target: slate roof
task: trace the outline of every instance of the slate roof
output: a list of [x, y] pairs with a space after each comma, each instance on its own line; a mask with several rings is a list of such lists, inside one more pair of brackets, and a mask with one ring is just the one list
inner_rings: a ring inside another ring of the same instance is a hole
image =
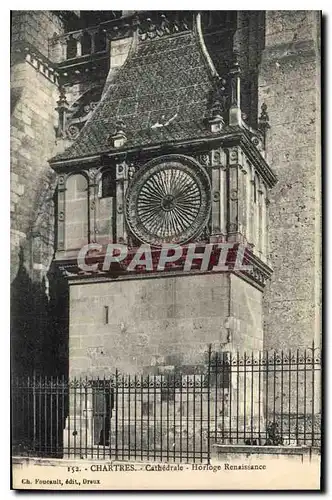
[[[187, 139], [207, 137], [212, 135], [206, 122], [209, 111], [209, 104], [213, 87], [213, 79], [201, 50], [197, 36], [192, 30], [183, 33], [139, 42], [136, 51], [132, 51], [125, 64], [118, 73], [77, 139], [67, 150], [54, 157], [51, 161], [64, 160], [113, 151], [109, 138], [116, 130], [115, 124], [121, 118], [125, 124], [127, 140], [124, 149], [135, 147]], [[170, 120], [169, 124], [163, 127], [153, 126]]]

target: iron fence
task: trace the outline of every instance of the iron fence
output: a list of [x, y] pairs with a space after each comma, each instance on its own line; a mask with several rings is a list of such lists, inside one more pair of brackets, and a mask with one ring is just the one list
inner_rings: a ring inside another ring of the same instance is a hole
[[84, 378], [69, 380], [64, 378], [36, 377], [18, 378], [12, 381], [12, 441], [14, 454], [47, 457], [72, 457], [104, 459], [201, 462], [209, 461], [212, 443], [254, 445], [297, 445], [320, 446], [321, 440], [320, 420], [321, 410], [321, 353], [313, 344], [311, 348], [295, 352], [221, 353], [208, 350], [206, 362], [194, 368], [184, 366], [167, 373], [162, 366], [154, 375], [124, 375], [117, 372], [111, 377], [94, 379]]

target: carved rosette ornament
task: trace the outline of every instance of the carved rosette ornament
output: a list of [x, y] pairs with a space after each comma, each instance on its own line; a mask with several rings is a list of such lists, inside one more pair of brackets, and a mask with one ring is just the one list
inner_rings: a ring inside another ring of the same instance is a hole
[[209, 178], [204, 168], [195, 160], [181, 155], [170, 155], [152, 160], [139, 170], [139, 175], [134, 176], [128, 190], [126, 200], [126, 220], [131, 231], [139, 241], [157, 246], [167, 243], [181, 244], [190, 241], [199, 235], [209, 219], [211, 201], [210, 196], [211, 189]]

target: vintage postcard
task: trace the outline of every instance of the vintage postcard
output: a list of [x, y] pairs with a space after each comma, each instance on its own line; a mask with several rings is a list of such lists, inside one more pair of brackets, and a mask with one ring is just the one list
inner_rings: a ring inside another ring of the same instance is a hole
[[12, 488], [38, 490], [272, 490], [321, 489], [321, 313], [321, 118], [320, 51], [321, 13], [317, 11], [207, 11], [15, 10], [11, 12], [11, 400]]

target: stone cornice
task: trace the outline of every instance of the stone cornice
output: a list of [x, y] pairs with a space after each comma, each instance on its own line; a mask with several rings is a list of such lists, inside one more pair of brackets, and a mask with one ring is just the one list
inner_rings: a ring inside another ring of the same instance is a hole
[[263, 291], [266, 284], [267, 280], [271, 278], [273, 272], [272, 268], [271, 268], [258, 257], [252, 253], [251, 253], [247, 260], [247, 264], [252, 266], [252, 271], [233, 271], [233, 273], [243, 279], [257, 288], [261, 291]]
[[[172, 268], [162, 271], [151, 271], [139, 270], [135, 272], [127, 271], [121, 264], [109, 271], [103, 271], [101, 267], [105, 254], [101, 254], [91, 259], [98, 264], [99, 267], [97, 271], [83, 271], [78, 268], [76, 257], [67, 258], [62, 257], [58, 254], [54, 263], [62, 274], [62, 276], [72, 282], [77, 281], [84, 281], [88, 282], [136, 279], [153, 278], [162, 278], [170, 276], [186, 276], [196, 274], [202, 275], [211, 274], [233, 274], [243, 279], [257, 288], [262, 292], [267, 281], [272, 275], [273, 270], [257, 256], [251, 252], [245, 254], [245, 264], [253, 266], [250, 271], [233, 270], [231, 266], [228, 271], [212, 271], [212, 266], [209, 270], [201, 271], [194, 263], [191, 271], [183, 271], [183, 264], [186, 256], [181, 257], [178, 261], [172, 264]], [[153, 255], [156, 250], [152, 250], [152, 258], [155, 265], [160, 254]]]
[[48, 58], [43, 55], [36, 49], [32, 45], [27, 42], [16, 42], [12, 47], [12, 62], [21, 61], [25, 61], [33, 67], [41, 74], [50, 81], [56, 85], [59, 85], [59, 73], [57, 69], [57, 65], [52, 63]]
[[164, 154], [185, 152], [190, 155], [192, 151], [210, 147], [223, 146], [228, 147], [238, 145], [242, 147], [248, 158], [253, 164], [258, 173], [262, 176], [268, 187], [273, 187], [277, 181], [277, 177], [273, 172], [260, 152], [255, 146], [252, 141], [250, 135], [246, 130], [239, 127], [225, 127], [222, 133], [215, 136], [195, 139], [195, 138], [184, 141], [175, 141], [171, 143], [162, 143], [143, 147], [125, 148], [120, 152], [116, 151], [88, 157], [89, 156], [65, 160], [49, 161], [50, 165], [57, 171], [63, 171], [69, 168], [82, 165], [82, 162], [92, 165], [101, 161], [102, 157], [108, 157], [108, 159], [125, 157], [129, 160], [131, 156], [133, 157], [139, 153]]

